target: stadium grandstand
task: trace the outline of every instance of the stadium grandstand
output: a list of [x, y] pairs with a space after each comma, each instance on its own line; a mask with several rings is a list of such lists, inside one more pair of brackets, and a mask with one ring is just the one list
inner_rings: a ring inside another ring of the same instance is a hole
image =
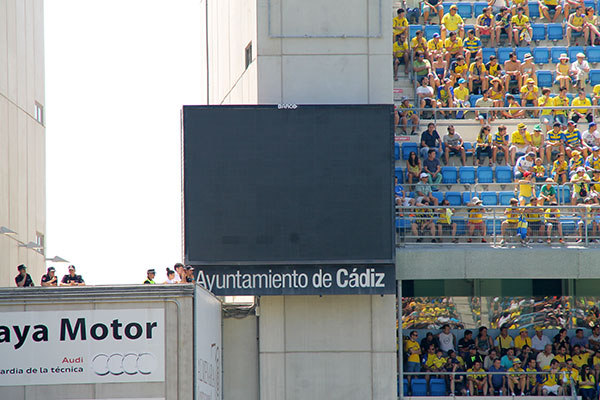
[[429, 242], [440, 243], [458, 242], [529, 245], [534, 243], [592, 245], [600, 239], [600, 153], [600, 133], [594, 120], [600, 113], [597, 107], [600, 96], [600, 59], [599, 4], [594, 0], [558, 2], [554, 0], [529, 1], [451, 2], [443, 0], [417, 2], [408, 0], [395, 3], [393, 24], [394, 50], [394, 98], [396, 105], [396, 223], [398, 244]]

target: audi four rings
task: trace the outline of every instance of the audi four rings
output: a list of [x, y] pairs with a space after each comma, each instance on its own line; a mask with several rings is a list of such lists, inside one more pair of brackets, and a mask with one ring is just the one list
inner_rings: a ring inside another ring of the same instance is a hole
[[112, 354], [99, 354], [94, 357], [91, 364], [93, 371], [100, 376], [104, 376], [109, 374], [114, 375], [120, 375], [124, 373], [128, 375], [134, 375], [138, 374], [147, 375], [152, 373], [157, 368], [157, 362], [155, 356], [150, 353], [127, 353], [123, 354], [119, 353], [114, 353]]

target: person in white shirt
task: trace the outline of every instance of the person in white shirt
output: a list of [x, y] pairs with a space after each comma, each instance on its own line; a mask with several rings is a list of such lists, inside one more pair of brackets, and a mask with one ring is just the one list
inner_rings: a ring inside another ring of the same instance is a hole
[[176, 280], [175, 271], [174, 271], [167, 267], [166, 269], [167, 279], [165, 282], [167, 284], [175, 284], [179, 282]]
[[544, 351], [538, 354], [536, 358], [537, 365], [540, 370], [544, 369], [544, 367], [548, 367], [555, 356], [552, 352], [552, 346], [553, 345], [549, 344], [545, 346]]
[[543, 333], [543, 329], [540, 327], [536, 327], [535, 330], [535, 334], [532, 338], [532, 344], [531, 346], [533, 350], [534, 350], [536, 354], [545, 350], [546, 345], [551, 345], [552, 343], [550, 339], [545, 335]]
[[456, 350], [456, 338], [452, 332], [451, 334], [450, 327], [447, 323], [442, 326], [442, 331], [438, 335], [438, 340], [440, 344], [440, 348], [446, 355], [449, 350]]
[[588, 63], [585, 59], [585, 54], [579, 52], [576, 57], [576, 61], [571, 64], [571, 71], [573, 74], [576, 81], [575, 86], [581, 90], [585, 85], [590, 68]]
[[583, 132], [582, 137], [583, 142], [590, 148], [592, 148], [595, 146], [600, 146], [600, 133], [597, 129], [596, 122], [590, 122], [587, 130]]
[[592, 335], [588, 338], [589, 344], [589, 348], [593, 350], [599, 350], [600, 348], [600, 326], [595, 326], [592, 330]]

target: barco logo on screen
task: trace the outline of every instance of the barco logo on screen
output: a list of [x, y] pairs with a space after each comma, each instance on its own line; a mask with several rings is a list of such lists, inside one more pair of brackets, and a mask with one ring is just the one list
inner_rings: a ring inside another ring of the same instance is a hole
[[[60, 342], [71, 341], [82, 341], [91, 340], [100, 341], [110, 338], [118, 341], [123, 340], [147, 340], [152, 339], [154, 330], [158, 327], [158, 323], [152, 321], [143, 323], [133, 322], [122, 322], [118, 318], [106, 323], [98, 322], [91, 325], [86, 321], [86, 318], [79, 318], [72, 320], [68, 318], [61, 318], [58, 338]], [[14, 349], [18, 350], [28, 342], [48, 342], [50, 335], [48, 326], [41, 324], [35, 325], [11, 325], [13, 326], [0, 325], [0, 345], [7, 343], [13, 344]]]

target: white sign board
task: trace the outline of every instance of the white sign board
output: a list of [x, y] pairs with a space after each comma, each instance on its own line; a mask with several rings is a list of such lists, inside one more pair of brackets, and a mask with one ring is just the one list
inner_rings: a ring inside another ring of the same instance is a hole
[[222, 347], [221, 302], [213, 295], [198, 285], [196, 285], [194, 300], [195, 348], [195, 400], [222, 400], [221, 366], [222, 362]]
[[165, 378], [165, 337], [164, 308], [154, 309], [92, 310], [70, 311], [32, 311], [0, 313], [0, 386], [101, 383], [118, 382], [162, 382]]

